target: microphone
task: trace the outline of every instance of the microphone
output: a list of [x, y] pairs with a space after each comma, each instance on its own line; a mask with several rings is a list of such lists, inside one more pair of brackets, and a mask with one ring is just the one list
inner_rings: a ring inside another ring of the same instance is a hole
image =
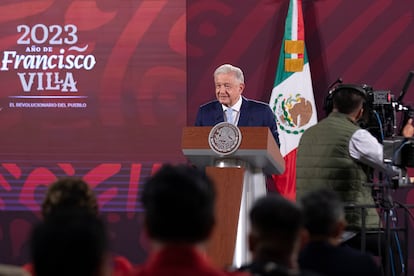
[[328, 90], [328, 94], [325, 99], [323, 107], [326, 113], [327, 114], [331, 113], [331, 112], [333, 108], [333, 91], [335, 91], [335, 88], [332, 88], [337, 84], [343, 83], [342, 78], [339, 77], [336, 81], [329, 85]]
[[344, 82], [343, 81], [341, 77], [340, 76], [337, 80], [330, 85], [329, 86], [328, 88], [329, 94], [332, 90], [332, 86], [333, 88], [336, 84], [340, 84]]
[[402, 100], [407, 91], [410, 84], [414, 75], [414, 71], [410, 71], [405, 82], [400, 94], [397, 100], [397, 101], [399, 104]]

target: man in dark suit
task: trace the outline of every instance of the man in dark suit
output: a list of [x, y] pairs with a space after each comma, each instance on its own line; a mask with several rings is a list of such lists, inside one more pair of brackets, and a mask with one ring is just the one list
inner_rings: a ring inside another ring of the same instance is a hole
[[269, 105], [265, 103], [248, 99], [241, 96], [245, 86], [243, 73], [241, 69], [229, 64], [224, 64], [217, 68], [214, 73], [214, 77], [216, 96], [217, 100], [212, 101], [201, 106], [198, 111], [195, 126], [213, 126], [221, 122], [227, 121], [238, 126], [268, 126], [278, 145], [280, 145], [275, 118], [273, 113]]

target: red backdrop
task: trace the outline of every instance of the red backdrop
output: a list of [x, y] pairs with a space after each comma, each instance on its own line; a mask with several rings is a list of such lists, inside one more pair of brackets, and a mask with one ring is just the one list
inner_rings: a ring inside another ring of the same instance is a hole
[[[128, 257], [134, 262], [141, 262], [146, 256], [145, 239], [141, 238], [141, 223], [139, 197], [140, 184], [163, 162], [184, 162], [180, 149], [181, 128], [187, 124], [192, 126], [199, 105], [214, 98], [212, 72], [219, 64], [230, 62], [244, 69], [247, 84], [244, 96], [267, 102], [270, 98], [289, 0], [264, 0], [250, 1], [228, 0], [142, 0], [138, 1], [84, 0], [3, 0], [0, 5], [0, 43], [1, 59], [0, 124], [2, 131], [0, 138], [0, 262], [21, 264], [27, 261], [27, 237], [33, 222], [39, 219], [38, 211], [46, 186], [58, 176], [73, 175], [81, 177], [90, 182], [98, 196], [103, 213], [110, 225], [114, 251]], [[352, 1], [342, 0], [303, 0], [306, 42], [319, 118], [323, 118], [322, 103], [330, 83], [340, 77], [351, 83], [367, 83], [378, 89], [391, 90], [393, 94], [399, 94], [409, 70], [414, 70], [413, 1], [369, 0]], [[75, 56], [89, 56], [86, 68], [40, 68], [21, 56]], [[401, 202], [414, 203], [414, 195], [411, 189], [399, 189], [392, 195]], [[403, 100], [409, 105], [414, 101], [414, 83]], [[23, 60], [16, 65], [16, 56]]]
[[139, 216], [142, 209], [139, 202], [140, 188], [144, 180], [163, 162], [184, 162], [180, 151], [181, 129], [186, 123], [186, 88], [185, 1], [151, 1], [119, 1], [49, 0], [11, 1], [7, 0], [0, 3], [0, 47], [1, 55], [0, 80], [2, 87], [0, 94], [0, 126], [3, 133], [0, 138], [0, 223], [0, 262], [21, 264], [27, 260], [27, 238], [33, 222], [39, 219], [39, 209], [47, 186], [58, 177], [67, 176], [81, 177], [91, 184], [98, 197], [102, 213], [109, 223], [115, 251], [137, 262], [145, 257], [145, 245], [140, 239], [141, 222]]

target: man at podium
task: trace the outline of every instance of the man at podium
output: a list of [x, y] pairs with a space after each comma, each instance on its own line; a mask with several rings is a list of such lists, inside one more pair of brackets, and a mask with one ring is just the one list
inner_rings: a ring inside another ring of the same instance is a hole
[[[196, 127], [214, 126], [225, 121], [238, 127], [268, 127], [275, 141], [275, 147], [280, 145], [275, 117], [269, 105], [265, 103], [248, 99], [242, 96], [245, 86], [243, 73], [241, 69], [230, 64], [223, 64], [216, 69], [214, 73], [214, 79], [216, 95], [216, 100], [210, 102], [200, 106], [195, 123]], [[242, 192], [239, 206], [231, 206], [231, 208], [240, 208], [239, 213], [237, 227], [237, 234], [233, 259], [233, 266], [238, 267], [243, 263], [250, 261], [250, 255], [246, 241], [247, 234], [249, 230], [248, 217], [248, 212], [252, 203], [258, 198], [266, 194], [269, 187], [273, 187], [273, 183], [260, 166], [251, 166], [251, 164], [239, 165], [237, 156], [226, 156], [222, 159], [218, 156], [217, 158], [219, 162], [216, 166], [222, 169], [227, 169], [236, 168], [243, 169], [243, 175]], [[220, 183], [220, 178], [216, 183], [223, 184], [227, 183]], [[228, 198], [230, 195], [223, 195]], [[220, 174], [216, 172], [214, 174]]]
[[280, 146], [276, 123], [273, 112], [268, 104], [243, 97], [241, 95], [245, 87], [243, 73], [241, 69], [230, 64], [223, 64], [216, 69], [214, 73], [215, 92], [217, 100], [215, 100], [200, 106], [196, 119], [195, 126], [212, 126], [225, 121], [233, 124], [237, 126], [268, 126], [278, 146]]

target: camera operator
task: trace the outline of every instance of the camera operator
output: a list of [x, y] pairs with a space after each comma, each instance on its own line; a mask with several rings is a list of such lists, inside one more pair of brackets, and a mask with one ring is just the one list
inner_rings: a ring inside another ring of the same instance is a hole
[[[297, 173], [296, 184], [298, 199], [305, 194], [310, 191], [322, 188], [328, 188], [337, 191], [345, 205], [354, 205], [356, 208], [347, 208], [346, 217], [348, 225], [347, 229], [351, 238], [346, 243], [360, 250], [361, 246], [361, 227], [377, 229], [382, 225], [376, 207], [372, 194], [372, 188], [368, 186], [368, 172], [373, 168], [383, 172], [390, 176], [398, 174], [392, 167], [384, 164], [383, 159], [383, 147], [371, 133], [359, 127], [357, 123], [364, 113], [364, 105], [367, 99], [366, 92], [362, 86], [347, 84], [338, 86], [331, 94], [332, 100], [332, 111], [329, 116], [304, 132], [299, 143], [297, 155]], [[384, 256], [384, 252], [378, 248], [378, 230], [371, 235], [368, 231], [366, 237], [366, 250], [376, 255]], [[412, 124], [412, 119], [409, 119], [402, 132], [403, 136], [410, 137], [414, 135], [414, 128]], [[372, 206], [367, 208], [358, 208], [358, 206]], [[382, 250], [386, 249], [382, 246]]]

